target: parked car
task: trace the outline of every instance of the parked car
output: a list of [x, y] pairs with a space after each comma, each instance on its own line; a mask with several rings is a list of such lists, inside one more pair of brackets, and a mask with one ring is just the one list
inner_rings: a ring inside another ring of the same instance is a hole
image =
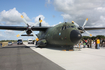
[[12, 42], [8, 42], [8, 45], [12, 45]]

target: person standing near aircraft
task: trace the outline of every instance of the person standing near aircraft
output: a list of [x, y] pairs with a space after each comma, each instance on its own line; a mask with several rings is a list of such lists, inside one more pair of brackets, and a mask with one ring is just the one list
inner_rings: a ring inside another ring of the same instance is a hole
[[89, 44], [90, 48], [92, 48], [92, 40], [91, 38]]
[[87, 47], [90, 48], [90, 41], [91, 40], [87, 39]]
[[0, 46], [2, 46], [2, 43], [0, 43]]
[[91, 48], [94, 48], [95, 43], [94, 40], [91, 40]]
[[96, 45], [97, 43], [96, 49], [100, 49], [100, 45], [99, 47], [100, 41], [98, 37], [96, 40]]
[[103, 39], [102, 43], [102, 47], [105, 47], [105, 44], [104, 46], [105, 42], [105, 39]]
[[102, 44], [103, 38], [101, 38], [100, 41], [100, 47], [102, 47], [102, 46], [103, 42]]
[[79, 47], [81, 50], [81, 39], [79, 42]]
[[87, 47], [86, 46], [86, 43], [84, 39], [83, 40], [83, 48]]
[[84, 47], [87, 47], [87, 40], [85, 38], [85, 42], [86, 46]]

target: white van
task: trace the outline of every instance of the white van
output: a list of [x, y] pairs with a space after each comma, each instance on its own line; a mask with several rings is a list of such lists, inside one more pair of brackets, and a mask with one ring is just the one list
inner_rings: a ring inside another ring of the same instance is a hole
[[34, 43], [33, 39], [28, 39], [28, 44], [34, 44]]

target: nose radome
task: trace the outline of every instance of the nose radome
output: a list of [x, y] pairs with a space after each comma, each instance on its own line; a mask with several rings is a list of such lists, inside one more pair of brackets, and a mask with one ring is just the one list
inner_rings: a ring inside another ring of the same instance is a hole
[[81, 33], [77, 30], [72, 30], [70, 34], [70, 38], [73, 43], [77, 43], [82, 37]]

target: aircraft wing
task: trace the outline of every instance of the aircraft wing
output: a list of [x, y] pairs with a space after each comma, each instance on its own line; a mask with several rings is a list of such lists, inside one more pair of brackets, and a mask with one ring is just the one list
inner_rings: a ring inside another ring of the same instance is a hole
[[101, 29], [105, 29], [105, 27], [86, 27], [83, 29], [88, 30], [96, 30]]
[[[7, 30], [15, 30], [20, 31], [27, 30], [27, 26], [0, 26], [0, 29]], [[44, 31], [48, 29], [49, 28], [51, 27], [32, 27], [30, 28], [34, 31]]]
[[49, 28], [52, 28], [50, 27], [32, 27], [32, 30], [35, 31], [45, 31]]

